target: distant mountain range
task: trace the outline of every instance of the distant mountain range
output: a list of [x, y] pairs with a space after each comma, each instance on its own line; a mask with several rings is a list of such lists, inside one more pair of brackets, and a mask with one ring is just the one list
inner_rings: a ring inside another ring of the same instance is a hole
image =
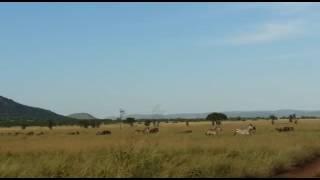
[[0, 96], [0, 120], [64, 120], [73, 119], [55, 113], [51, 111], [39, 108], [23, 105], [12, 100], [4, 97]]
[[[87, 113], [77, 113], [66, 116], [60, 115], [48, 110], [35, 107], [27, 106], [16, 102], [10, 99], [0, 96], [0, 120], [64, 120], [87, 119], [96, 119], [95, 117]], [[267, 117], [271, 115], [274, 115], [278, 117], [287, 116], [291, 114], [296, 114], [296, 116], [311, 116], [320, 117], [320, 111], [293, 110], [288, 109], [288, 110], [262, 111], [228, 111], [222, 112], [229, 117], [237, 117], [239, 116], [245, 118], [263, 117]], [[190, 119], [201, 119], [206, 118], [209, 113], [191, 113], [169, 114], [164, 115], [160, 114], [130, 114], [124, 117], [133, 117], [136, 119], [175, 119], [179, 118]], [[115, 119], [118, 117], [108, 117], [105, 119]]]
[[[293, 110], [287, 109], [289, 110], [285, 110], [265, 111], [229, 111], [221, 112], [227, 115], [229, 117], [244, 117], [248, 118], [261, 117], [269, 117], [270, 115], [274, 115], [278, 117], [287, 116], [291, 114], [296, 114], [296, 116], [313, 116], [320, 117], [320, 111], [315, 111], [297, 110]], [[124, 118], [128, 117], [132, 117], [136, 119], [163, 119], [161, 118], [168, 119], [174, 119], [178, 118], [189, 119], [201, 119], [206, 118], [209, 113], [181, 113], [179, 114], [168, 114], [164, 115], [158, 114], [129, 114], [124, 117]], [[109, 119], [115, 119], [118, 117], [110, 116]]]
[[87, 113], [73, 113], [75, 114], [71, 114], [67, 116], [75, 119], [97, 119], [97, 118]]

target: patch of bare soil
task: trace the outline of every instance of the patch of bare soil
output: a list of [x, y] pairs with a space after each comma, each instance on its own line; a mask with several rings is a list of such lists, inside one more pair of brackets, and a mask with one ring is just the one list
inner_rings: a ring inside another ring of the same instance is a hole
[[287, 171], [276, 176], [276, 177], [293, 178], [301, 178], [316, 177], [320, 175], [320, 158], [318, 158], [313, 161], [304, 165], [296, 167], [295, 167]]

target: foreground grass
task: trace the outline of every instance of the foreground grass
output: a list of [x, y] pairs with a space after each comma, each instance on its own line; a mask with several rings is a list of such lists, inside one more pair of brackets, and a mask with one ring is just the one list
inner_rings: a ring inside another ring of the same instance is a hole
[[[34, 131], [46, 130], [46, 135], [30, 137], [22, 136], [0, 136], [1, 143], [0, 150], [0, 171], [1, 177], [270, 177], [297, 164], [301, 164], [319, 155], [320, 145], [319, 139], [320, 135], [320, 121], [309, 120], [301, 121], [295, 127], [296, 131], [288, 133], [279, 133], [274, 130], [275, 126], [266, 121], [244, 122], [224, 122], [223, 127], [223, 134], [218, 137], [206, 137], [204, 133], [211, 123], [191, 123], [189, 128], [182, 123], [174, 124], [160, 124], [160, 133], [148, 136], [140, 135], [134, 133], [135, 128], [125, 127], [121, 130], [115, 125], [105, 126], [99, 129], [108, 129], [112, 131], [112, 136], [95, 136], [96, 129], [81, 129], [77, 127], [64, 127], [51, 130], [33, 128]], [[232, 136], [232, 129], [247, 125], [252, 122], [257, 128], [257, 134], [253, 136]], [[66, 132], [80, 130], [80, 136], [65, 135]], [[180, 134], [179, 132], [185, 129], [192, 129], [193, 134]], [[3, 129], [0, 131], [21, 131], [18, 129]]]

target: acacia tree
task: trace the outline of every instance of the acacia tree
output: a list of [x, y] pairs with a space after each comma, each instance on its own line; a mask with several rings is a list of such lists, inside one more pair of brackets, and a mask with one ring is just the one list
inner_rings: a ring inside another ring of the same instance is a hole
[[52, 130], [53, 124], [52, 120], [49, 120], [48, 123], [48, 127], [51, 131]]
[[292, 123], [295, 118], [296, 120], [296, 115], [294, 114], [290, 115], [289, 116], [289, 122]]
[[148, 127], [150, 126], [151, 121], [149, 120], [145, 120], [144, 125]]
[[274, 124], [274, 120], [277, 120], [277, 117], [275, 115], [271, 115], [270, 114], [269, 119], [271, 119], [272, 126]]
[[220, 125], [221, 123], [221, 121], [226, 120], [228, 119], [226, 115], [222, 113], [219, 113], [215, 112], [210, 114], [206, 117], [206, 120], [210, 120], [212, 122], [212, 126], [214, 126], [216, 123], [216, 125]]
[[127, 119], [126, 117], [125, 123], [129, 124], [132, 128], [134, 124], [134, 122], [136, 122], [135, 118], [129, 117]]
[[189, 125], [189, 120], [187, 120], [185, 121], [187, 128]]

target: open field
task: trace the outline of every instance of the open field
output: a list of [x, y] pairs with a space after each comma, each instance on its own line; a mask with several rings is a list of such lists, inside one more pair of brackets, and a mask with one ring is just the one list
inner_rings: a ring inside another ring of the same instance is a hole
[[[44, 127], [29, 127], [24, 130], [18, 128], [0, 128], [0, 133], [33, 131], [36, 133], [42, 131], [46, 134], [41, 136], [11, 135], [4, 134], [0, 136], [0, 171], [1, 177], [271, 177], [296, 165], [302, 164], [320, 155], [320, 120], [300, 120], [298, 124], [289, 124], [287, 120], [277, 120], [274, 126], [267, 120], [251, 121], [223, 122], [222, 126], [223, 130], [220, 136], [205, 136], [206, 130], [211, 127], [211, 122], [189, 122], [190, 126], [186, 128], [185, 123], [160, 123], [160, 133], [147, 135], [134, 133], [136, 129], [144, 129], [144, 124], [138, 124], [134, 128], [122, 124], [122, 131], [117, 124], [109, 125], [104, 125], [99, 128], [92, 128], [86, 129], [75, 126], [56, 127], [51, 130]], [[232, 130], [236, 128], [245, 127], [250, 123], [254, 124], [257, 129], [256, 134], [251, 136], [240, 135], [234, 136]], [[280, 126], [292, 126], [296, 129], [292, 132], [277, 132], [274, 128]], [[95, 136], [96, 131], [110, 130], [113, 134], [102, 136]], [[79, 131], [81, 135], [67, 135], [67, 132]], [[192, 133], [188, 134], [178, 133], [191, 128]]]

